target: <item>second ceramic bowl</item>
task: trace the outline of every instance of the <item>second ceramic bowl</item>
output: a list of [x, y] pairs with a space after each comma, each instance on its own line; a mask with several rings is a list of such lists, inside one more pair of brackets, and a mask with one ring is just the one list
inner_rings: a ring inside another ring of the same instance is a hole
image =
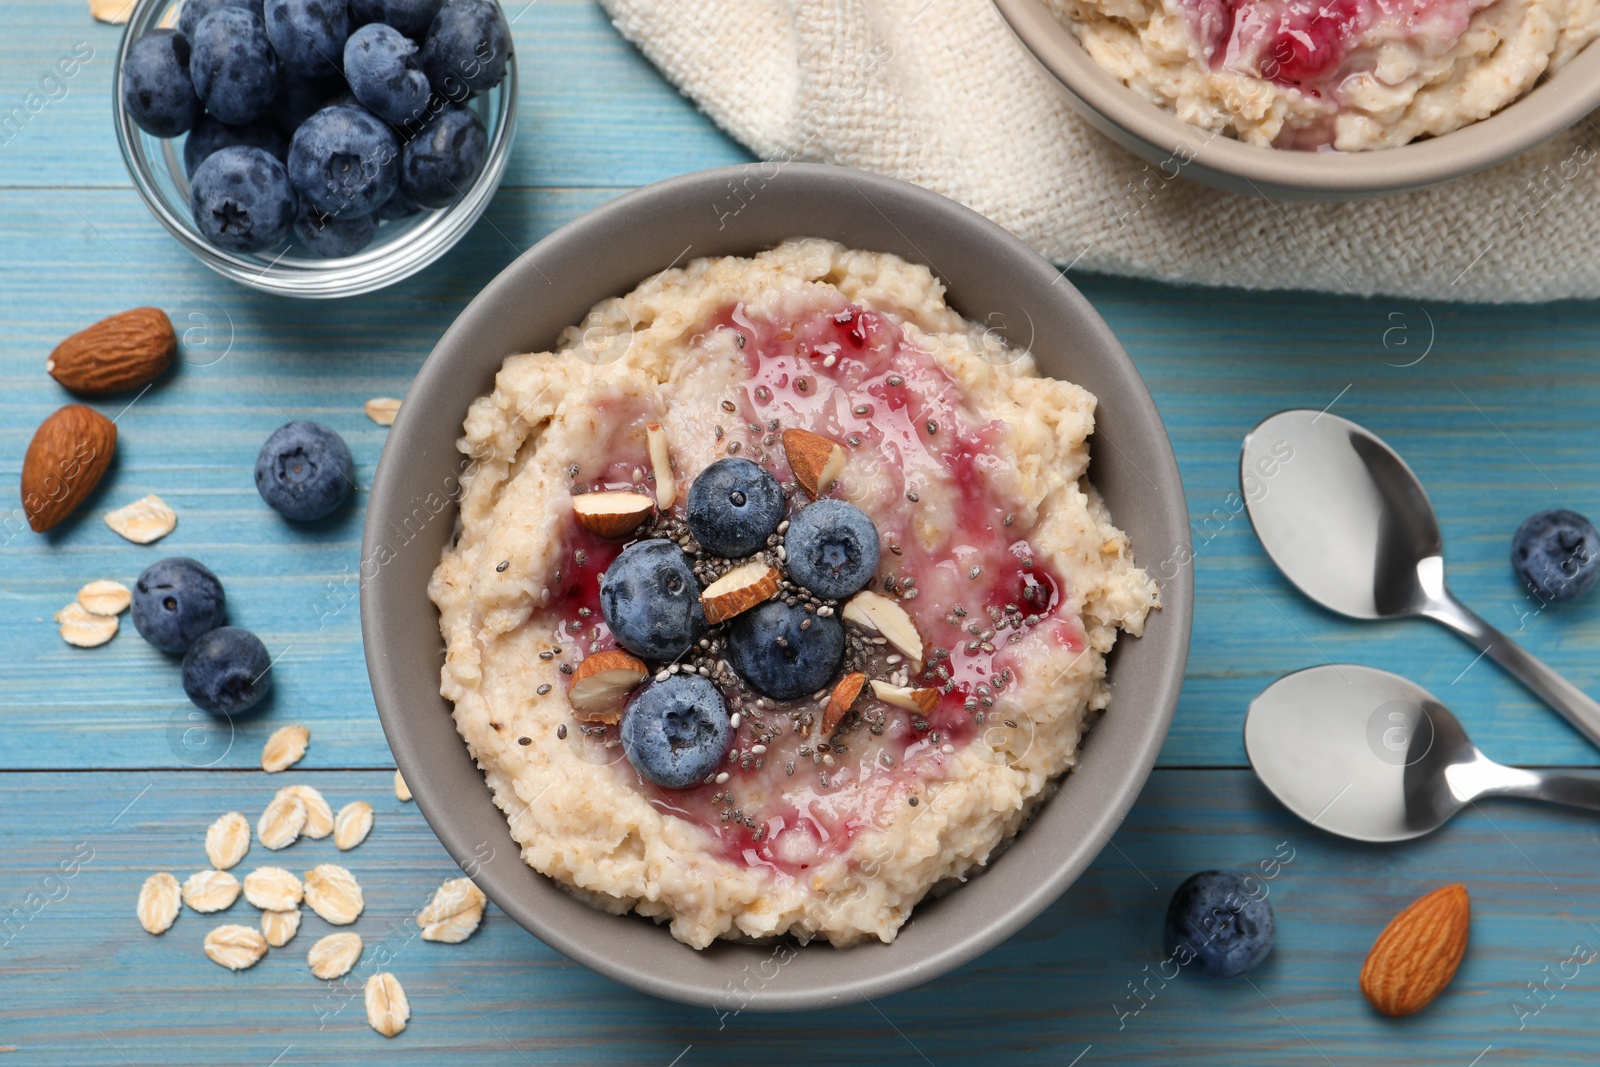
[[[373, 481], [363, 545], [361, 616], [371, 684], [390, 745], [422, 812], [449, 851], [504, 911], [552, 947], [606, 975], [656, 995], [726, 1011], [825, 1008], [908, 988], [948, 971], [1002, 942], [1052, 903], [1094, 859], [1135, 801], [1162, 743], [1180, 689], [1189, 640], [1192, 596], [1187, 507], [1170, 443], [1152, 400], [1130, 359], [1092, 307], [1061, 274], [1006, 231], [958, 204], [911, 185], [850, 170], [809, 165], [752, 164], [674, 178], [624, 196], [563, 227], [515, 261], [465, 309], [425, 362], [404, 402]], [[928, 264], [945, 282], [952, 307], [1034, 352], [1041, 372], [1080, 383], [1099, 397], [1090, 473], [1142, 562], [1162, 581], [1163, 609], [1151, 615], [1144, 637], [1119, 640], [1109, 667], [1112, 707], [1089, 733], [1081, 763], [1004, 853], [960, 888], [919, 905], [895, 942], [844, 949], [720, 943], [697, 953], [645, 918], [605, 914], [578, 900], [526, 865], [438, 690], [443, 647], [427, 582], [454, 530], [457, 479], [466, 461], [454, 448], [470, 403], [487, 391], [507, 354], [550, 349], [559, 333], [602, 298], [625, 293], [652, 274], [700, 256], [755, 253], [793, 235], [822, 237]]]

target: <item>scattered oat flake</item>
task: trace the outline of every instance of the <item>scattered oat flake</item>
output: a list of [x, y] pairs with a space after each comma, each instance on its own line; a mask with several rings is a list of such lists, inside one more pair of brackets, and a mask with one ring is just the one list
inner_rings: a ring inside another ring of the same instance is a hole
[[467, 940], [481, 923], [484, 909], [480, 907], [465, 910], [441, 920], [423, 926], [421, 936], [424, 940], [442, 943], [455, 944]]
[[210, 913], [226, 909], [234, 903], [240, 894], [241, 887], [239, 882], [231, 873], [217, 870], [204, 870], [191, 875], [182, 885], [182, 899], [192, 910], [202, 913]]
[[355, 921], [364, 908], [363, 894], [353, 875], [345, 868], [330, 864], [320, 864], [304, 875], [304, 899], [316, 914], [333, 925], [347, 925]]
[[270, 735], [264, 746], [261, 758], [261, 766], [267, 773], [278, 773], [297, 763], [305, 755], [310, 739], [309, 729], [302, 725], [290, 725], [279, 728]]
[[88, 5], [91, 16], [99, 22], [117, 25], [126, 24], [136, 0], [89, 0]]
[[396, 796], [401, 802], [407, 802], [412, 800], [412, 795], [410, 790], [402, 776], [398, 768], [395, 773], [394, 787]]
[[393, 1037], [403, 1031], [410, 1016], [409, 1004], [403, 989], [393, 975], [387, 972], [378, 972], [367, 979], [364, 995], [368, 1021], [375, 1030], [387, 1037]]
[[303, 899], [304, 888], [300, 880], [290, 871], [276, 867], [262, 867], [251, 872], [244, 878], [243, 891], [248, 903], [266, 911], [286, 911], [296, 908]]
[[354, 801], [342, 808], [335, 818], [333, 836], [338, 849], [347, 851], [360, 845], [370, 833], [373, 825], [373, 807], [365, 801]]
[[486, 902], [485, 895], [468, 877], [446, 880], [436, 891], [428, 904], [416, 917], [424, 940], [448, 943], [458, 943], [467, 939], [480, 924]]
[[248, 820], [239, 812], [229, 812], [217, 819], [207, 830], [205, 841], [205, 850], [214, 867], [219, 870], [227, 870], [237, 865], [248, 852], [251, 836]]
[[401, 406], [401, 400], [395, 398], [379, 397], [368, 400], [364, 406], [367, 416], [374, 422], [383, 426], [391, 426], [396, 418]]
[[105, 514], [104, 520], [111, 529], [129, 541], [139, 544], [149, 544], [171, 533], [177, 523], [176, 513], [160, 498], [152, 494]]
[[68, 644], [83, 648], [97, 647], [110, 641], [119, 630], [119, 617], [92, 614], [75, 600], [57, 612], [53, 619], [59, 624], [59, 633]]
[[312, 973], [320, 979], [332, 980], [342, 977], [352, 969], [362, 953], [363, 943], [359, 934], [352, 932], [341, 932], [327, 935], [317, 941], [309, 951], [307, 959]]
[[87, 584], [78, 591], [76, 602], [92, 615], [113, 617], [118, 615], [129, 607], [131, 602], [131, 591], [120, 583], [110, 580], [97, 580]]
[[267, 953], [268, 945], [262, 934], [253, 928], [236, 924], [228, 924], [216, 928], [208, 933], [204, 941], [204, 953], [216, 963], [235, 971], [248, 968], [256, 964]]
[[307, 785], [292, 785], [279, 790], [278, 796], [288, 795], [299, 799], [307, 810], [307, 820], [302, 832], [305, 837], [312, 839], [325, 839], [334, 829], [334, 816], [330, 806], [319, 790]]
[[298, 932], [302, 914], [299, 907], [280, 911], [268, 910], [262, 912], [261, 921], [261, 930], [265, 941], [272, 947], [284, 947]]
[[299, 837], [305, 826], [308, 815], [304, 803], [292, 794], [280, 794], [266, 807], [257, 823], [257, 837], [263, 846], [272, 850], [281, 849], [291, 844]]
[[167, 872], [160, 872], [150, 876], [144, 883], [138, 896], [137, 914], [143, 928], [152, 935], [162, 934], [174, 923], [180, 913], [180, 887], [175, 877]]

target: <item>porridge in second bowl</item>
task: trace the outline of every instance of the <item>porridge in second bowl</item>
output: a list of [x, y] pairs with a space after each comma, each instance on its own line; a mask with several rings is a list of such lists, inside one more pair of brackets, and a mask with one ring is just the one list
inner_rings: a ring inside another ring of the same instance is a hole
[[1073, 31], [1095, 62], [1146, 98], [1193, 125], [1266, 147], [1352, 151], [1399, 146], [1422, 137], [1441, 135], [1487, 117], [1527, 93], [1542, 76], [1561, 67], [1600, 33], [1600, 6], [1589, 0], [1058, 0], [1046, 2]]
[[1074, 763], [1082, 734], [1110, 702], [1104, 662], [1120, 630], [1138, 636], [1159, 595], [1087, 478], [1095, 398], [1074, 384], [1037, 376], [1030, 357], [951, 311], [932, 272], [894, 257], [803, 238], [750, 258], [701, 259], [654, 276], [626, 296], [601, 302], [549, 352], [511, 356], [466, 418], [459, 531], [430, 582], [446, 646], [441, 688], [528, 864], [602, 909], [650, 915], [695, 948], [723, 938], [891, 939], [932, 886], [980, 868]]

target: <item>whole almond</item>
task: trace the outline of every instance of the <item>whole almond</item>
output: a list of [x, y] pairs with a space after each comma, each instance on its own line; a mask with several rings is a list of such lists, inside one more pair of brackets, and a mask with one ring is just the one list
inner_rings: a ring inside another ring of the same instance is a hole
[[170, 318], [160, 309], [144, 307], [111, 316], [66, 339], [57, 346], [45, 364], [47, 372], [66, 388], [82, 395], [96, 396], [140, 387], [154, 380], [170, 366], [177, 350], [177, 339]]
[[1375, 942], [1360, 973], [1360, 990], [1377, 1011], [1397, 1018], [1415, 1013], [1435, 999], [1451, 982], [1466, 949], [1470, 920], [1470, 901], [1466, 888], [1459, 883], [1439, 888], [1415, 901], [1388, 924]]
[[91, 493], [109, 467], [115, 450], [117, 431], [112, 422], [88, 407], [74, 404], [62, 407], [43, 422], [35, 433], [24, 458], [21, 475], [21, 498], [24, 511], [33, 530], [37, 532], [47, 531], [68, 517]]

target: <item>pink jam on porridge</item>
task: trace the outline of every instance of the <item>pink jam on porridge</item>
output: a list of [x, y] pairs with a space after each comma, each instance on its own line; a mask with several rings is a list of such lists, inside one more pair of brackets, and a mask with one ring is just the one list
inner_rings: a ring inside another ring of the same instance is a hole
[[1053, 778], [1071, 768], [1080, 735], [1108, 702], [1103, 661], [1119, 629], [1138, 634], [1158, 595], [1085, 479], [1094, 399], [1073, 385], [1037, 377], [1027, 353], [1010, 350], [948, 309], [932, 274], [895, 258], [804, 239], [749, 259], [700, 260], [600, 306], [551, 353], [513, 357], [466, 421], [461, 531], [431, 584], [448, 650], [442, 689], [530, 864], [602, 907], [651, 915], [697, 948], [719, 937], [892, 938], [919, 898], [938, 882], [966, 875], [1018, 828]]

